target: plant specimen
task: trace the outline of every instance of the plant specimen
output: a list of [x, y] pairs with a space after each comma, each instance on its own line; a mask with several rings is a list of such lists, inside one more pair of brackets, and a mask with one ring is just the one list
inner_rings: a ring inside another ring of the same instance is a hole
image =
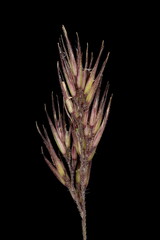
[[85, 193], [89, 182], [92, 163], [92, 160], [107, 123], [112, 98], [112, 94], [106, 104], [109, 87], [108, 82], [102, 95], [101, 92], [101, 85], [103, 72], [109, 57], [109, 52], [101, 66], [99, 67], [100, 58], [104, 47], [104, 43], [103, 41], [97, 59], [93, 65], [93, 53], [89, 58], [88, 43], [84, 56], [84, 62], [82, 59], [82, 53], [79, 38], [77, 33], [77, 46], [76, 51], [73, 50], [66, 30], [62, 25], [63, 37], [61, 35], [58, 45], [60, 59], [60, 63], [57, 62], [58, 77], [63, 97], [63, 111], [61, 111], [60, 105], [58, 99], [56, 105], [52, 93], [52, 110], [53, 108], [52, 118], [49, 114], [45, 104], [45, 110], [49, 125], [55, 141], [58, 147], [60, 153], [58, 155], [53, 147], [49, 134], [43, 125], [43, 132], [37, 124], [38, 131], [43, 140], [44, 144], [50, 155], [50, 160], [46, 157], [42, 147], [41, 150], [45, 161], [51, 170], [60, 182], [67, 187], [78, 208], [82, 221], [82, 230], [83, 240], [87, 240], [86, 227], [86, 214]]

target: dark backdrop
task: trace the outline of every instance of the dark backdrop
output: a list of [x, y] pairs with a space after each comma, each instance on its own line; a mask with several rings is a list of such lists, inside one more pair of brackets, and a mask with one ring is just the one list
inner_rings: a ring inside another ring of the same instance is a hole
[[51, 20], [42, 22], [36, 20], [23, 22], [12, 29], [11, 38], [11, 60], [13, 66], [14, 79], [10, 79], [8, 88], [9, 104], [9, 126], [13, 133], [9, 135], [10, 146], [5, 153], [11, 155], [8, 162], [8, 171], [6, 175], [6, 180], [10, 178], [7, 190], [9, 197], [7, 224], [12, 225], [14, 235], [23, 239], [23, 235], [37, 239], [42, 236], [43, 239], [81, 239], [81, 224], [77, 209], [66, 188], [59, 183], [46, 165], [40, 153], [42, 142], [36, 130], [35, 121], [46, 123], [43, 106], [44, 103], [50, 104], [50, 97], [52, 90], [56, 94], [61, 95], [58, 83], [56, 64], [58, 57], [57, 43], [61, 32], [61, 24], [65, 25], [73, 45], [77, 42], [75, 32], [78, 32], [84, 51], [87, 41], [91, 50], [97, 55], [102, 40], [106, 41], [103, 58], [108, 51], [110, 51], [110, 57], [104, 73], [103, 84], [109, 81], [111, 86], [110, 90], [114, 95], [108, 123], [94, 159], [91, 175], [91, 180], [87, 192], [87, 221], [88, 239], [113, 239], [120, 235], [125, 239], [135, 236], [142, 227], [141, 221], [143, 210], [141, 197], [143, 190], [139, 182], [140, 164], [135, 152], [138, 146], [132, 137], [136, 131], [137, 111], [136, 98], [138, 93], [134, 92], [139, 81], [135, 69], [140, 68], [136, 60], [137, 56], [136, 47], [140, 37], [135, 32], [134, 25], [129, 27], [124, 23], [115, 21], [111, 17], [110, 21], [95, 23], [55, 23]]

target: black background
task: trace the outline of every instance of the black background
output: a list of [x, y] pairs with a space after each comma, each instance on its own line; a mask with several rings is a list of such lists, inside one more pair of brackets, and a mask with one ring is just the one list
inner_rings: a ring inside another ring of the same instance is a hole
[[[80, 218], [77, 209], [66, 188], [59, 183], [46, 165], [40, 153], [42, 142], [36, 130], [35, 121], [46, 123], [43, 105], [45, 103], [50, 104], [50, 97], [52, 90], [56, 94], [61, 95], [58, 82], [56, 64], [58, 57], [57, 42], [62, 31], [60, 26], [65, 25], [72, 43], [76, 44], [76, 33], [78, 31], [83, 51], [88, 41], [90, 50], [97, 56], [102, 40], [106, 41], [103, 59], [109, 50], [110, 57], [104, 73], [103, 84], [109, 81], [111, 86], [110, 90], [114, 95], [110, 115], [107, 126], [93, 161], [90, 183], [87, 190], [87, 223], [88, 239], [113, 239], [118, 236], [128, 240], [131, 236], [136, 236], [139, 231], [145, 229], [143, 218], [145, 203], [143, 199], [144, 181], [141, 176], [143, 164], [136, 152], [139, 147], [137, 129], [138, 114], [137, 101], [139, 94], [137, 90], [141, 84], [142, 79], [138, 72], [140, 67], [137, 57], [137, 50], [142, 44], [140, 36], [133, 25], [128, 26], [125, 22], [119, 22], [112, 19], [95, 24], [89, 23], [56, 23], [52, 20], [44, 21], [33, 20], [24, 22], [13, 28], [10, 36], [13, 41], [9, 41], [11, 50], [9, 59], [13, 66], [11, 70], [13, 78], [9, 80], [8, 94], [9, 98], [8, 125], [11, 130], [9, 137], [10, 147], [6, 150], [7, 160], [8, 168], [5, 179], [10, 181], [7, 185], [8, 203], [7, 225], [11, 226], [12, 235], [23, 240], [23, 236], [38, 239], [41, 235], [43, 239], [82, 239]], [[4, 99], [8, 103], [8, 96]]]

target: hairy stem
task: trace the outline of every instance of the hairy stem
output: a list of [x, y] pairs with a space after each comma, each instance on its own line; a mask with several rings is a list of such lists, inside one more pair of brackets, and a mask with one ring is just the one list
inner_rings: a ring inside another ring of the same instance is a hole
[[82, 230], [83, 240], [86, 240], [87, 238], [86, 223], [86, 210], [85, 195], [85, 191], [83, 191], [82, 196]]
[[86, 161], [87, 163], [86, 159], [85, 150], [83, 145], [84, 137], [84, 133], [82, 123], [82, 119], [79, 125], [79, 131], [81, 148], [81, 154], [80, 158], [81, 164], [80, 170], [81, 176], [81, 198], [82, 214], [81, 213], [82, 221], [82, 230], [83, 240], [86, 240], [87, 238], [86, 221], [86, 206], [85, 193], [86, 189], [85, 185], [86, 171]]

